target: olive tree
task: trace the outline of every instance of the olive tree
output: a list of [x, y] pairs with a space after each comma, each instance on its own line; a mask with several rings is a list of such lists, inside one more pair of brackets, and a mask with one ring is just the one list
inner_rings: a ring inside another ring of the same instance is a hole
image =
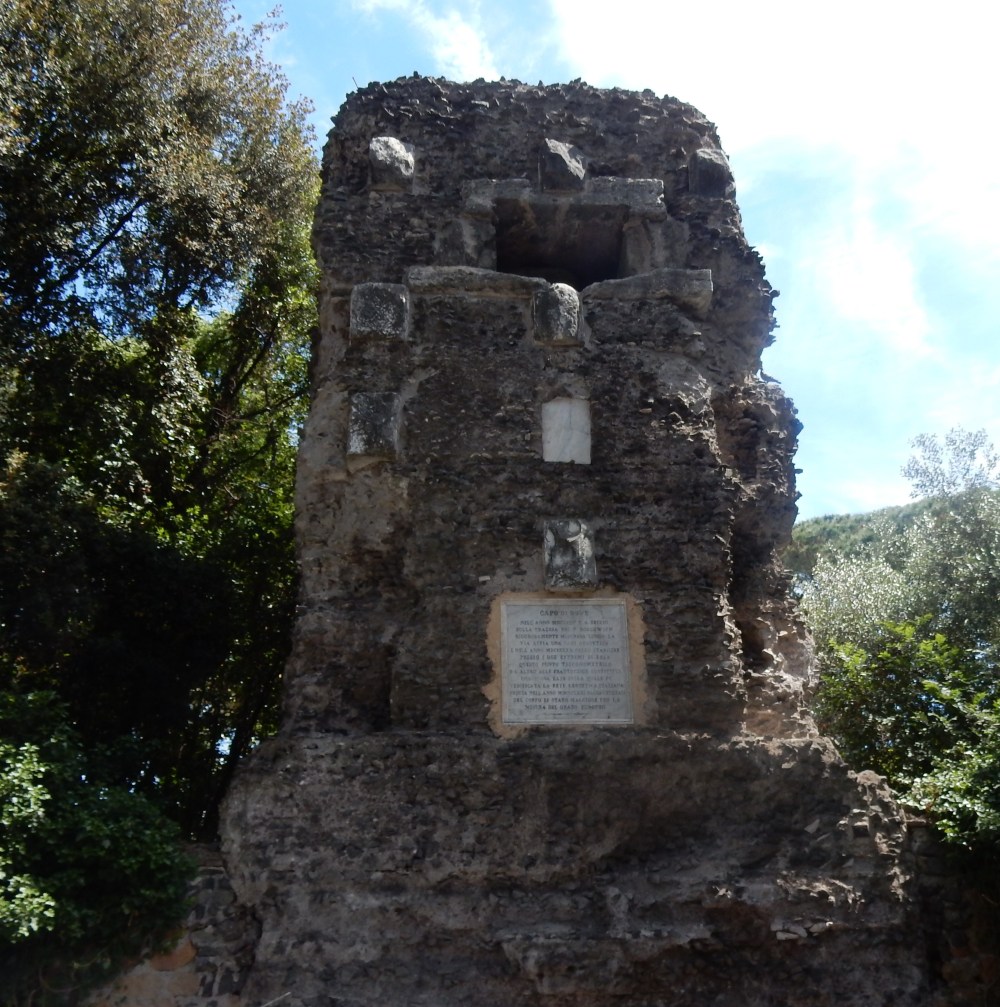
[[802, 607], [817, 643], [822, 678], [817, 697], [817, 717], [856, 769], [873, 769], [887, 776], [906, 799], [932, 813], [946, 836], [962, 844], [984, 848], [1000, 843], [1000, 631], [1000, 493], [996, 455], [983, 432], [953, 431], [942, 441], [928, 434], [915, 441], [917, 452], [904, 471], [914, 483], [914, 495], [929, 498], [929, 505], [907, 527], [884, 522], [871, 540], [854, 553], [824, 556], [803, 588]]

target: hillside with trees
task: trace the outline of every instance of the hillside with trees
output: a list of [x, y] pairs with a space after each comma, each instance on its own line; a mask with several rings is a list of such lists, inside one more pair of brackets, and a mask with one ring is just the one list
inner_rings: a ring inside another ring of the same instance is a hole
[[864, 516], [806, 522], [796, 531], [797, 547], [789, 556], [798, 569], [802, 608], [816, 642], [822, 676], [814, 709], [821, 729], [833, 736], [850, 765], [857, 770], [873, 770], [887, 777], [904, 801], [928, 815], [954, 847], [992, 864], [1000, 847], [1000, 507], [1000, 463], [984, 432], [953, 431], [942, 439], [925, 435], [915, 442], [917, 452], [904, 470], [919, 500], [914, 505]]
[[315, 321], [315, 274], [308, 239], [318, 177], [305, 103], [287, 100], [285, 80], [262, 52], [272, 26], [243, 27], [222, 0], [11, 0], [0, 7], [0, 647], [0, 996], [5, 1003], [65, 1003], [73, 988], [141, 948], [180, 916], [189, 868], [177, 840], [214, 835], [216, 809], [236, 763], [275, 723], [280, 673], [288, 644], [295, 597], [291, 494], [297, 429], [304, 418], [309, 348]]
[[811, 576], [820, 558], [858, 554], [876, 542], [883, 529], [893, 534], [902, 532], [927, 510], [929, 502], [921, 500], [906, 505], [883, 508], [869, 513], [828, 515], [797, 522], [793, 530], [792, 540], [782, 556], [788, 570], [798, 578]]

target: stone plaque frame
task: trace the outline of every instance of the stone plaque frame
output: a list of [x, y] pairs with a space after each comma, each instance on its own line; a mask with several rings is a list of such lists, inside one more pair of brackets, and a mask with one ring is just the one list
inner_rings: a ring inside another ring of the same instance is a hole
[[490, 725], [500, 736], [515, 736], [532, 727], [627, 727], [647, 722], [643, 629], [640, 610], [630, 596], [621, 594], [569, 598], [540, 593], [510, 593], [494, 599], [488, 642], [495, 675], [483, 692], [491, 699]]

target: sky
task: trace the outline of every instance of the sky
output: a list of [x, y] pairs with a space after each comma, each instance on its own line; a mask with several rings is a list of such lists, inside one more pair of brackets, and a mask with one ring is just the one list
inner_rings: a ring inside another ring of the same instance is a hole
[[[1000, 310], [1000, 188], [995, 41], [1000, 15], [982, 1], [955, 0], [946, 6], [880, 1], [827, 3], [716, 0], [713, 4], [593, 0], [284, 0], [280, 19], [287, 27], [268, 44], [268, 54], [290, 80], [289, 94], [311, 98], [321, 139], [347, 93], [370, 83], [419, 73], [459, 80], [500, 78], [552, 83], [580, 78], [598, 87], [648, 88], [692, 103], [716, 124], [733, 168], [746, 237], [764, 256], [769, 282], [779, 290], [775, 344], [764, 352], [763, 368], [794, 401], [803, 426], [797, 457], [800, 519], [908, 503], [911, 488], [900, 472], [917, 434], [984, 429], [1000, 444], [1000, 354], [995, 336]], [[247, 22], [261, 21], [273, 5], [269, 0], [237, 0], [233, 7]]]

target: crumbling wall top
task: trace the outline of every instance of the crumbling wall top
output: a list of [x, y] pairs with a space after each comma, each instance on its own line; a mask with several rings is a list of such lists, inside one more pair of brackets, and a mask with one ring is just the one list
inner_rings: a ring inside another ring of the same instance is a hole
[[323, 194], [314, 235], [317, 253], [330, 287], [347, 291], [358, 281], [401, 283], [405, 269], [415, 265], [466, 266], [541, 277], [580, 288], [661, 268], [705, 269], [732, 274], [735, 261], [757, 295], [727, 304], [741, 314], [741, 327], [754, 335], [751, 354], [770, 341], [772, 290], [765, 280], [762, 262], [743, 237], [732, 173], [713, 124], [689, 104], [648, 91], [601, 90], [580, 82], [543, 87], [512, 81], [459, 83], [415, 76], [364, 88], [350, 96], [334, 121], [323, 159]]

